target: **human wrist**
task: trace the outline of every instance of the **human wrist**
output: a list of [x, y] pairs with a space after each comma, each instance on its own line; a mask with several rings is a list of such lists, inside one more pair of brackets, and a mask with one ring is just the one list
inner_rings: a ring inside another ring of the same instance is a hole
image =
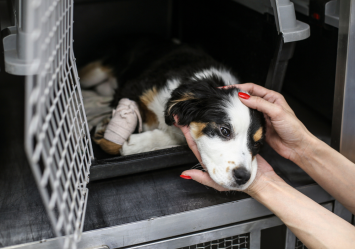
[[263, 174], [256, 179], [255, 180], [255, 181], [250, 187], [247, 193], [252, 197], [262, 203], [262, 199], [263, 201], [268, 196], [276, 189], [287, 184], [284, 180], [273, 171], [272, 172], [268, 172]]
[[304, 162], [304, 158], [308, 157], [309, 155], [313, 153], [314, 148], [318, 148], [320, 140], [307, 130], [303, 136], [302, 140], [294, 150], [294, 152], [290, 158], [289, 159], [293, 162], [301, 167], [303, 166]]

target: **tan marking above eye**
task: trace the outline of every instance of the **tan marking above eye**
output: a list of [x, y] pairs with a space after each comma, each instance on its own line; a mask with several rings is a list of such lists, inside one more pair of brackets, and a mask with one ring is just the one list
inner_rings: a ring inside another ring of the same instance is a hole
[[228, 166], [226, 169], [227, 174], [228, 173], [230, 168]]
[[214, 175], [216, 173], [216, 169], [214, 167], [213, 172]]
[[203, 134], [203, 130], [207, 125], [207, 123], [191, 122], [190, 125], [190, 129], [194, 135], [196, 139], [197, 138], [198, 138], [202, 136]]
[[178, 104], [177, 103], [193, 99], [195, 99], [195, 95], [194, 97], [193, 93], [184, 93], [179, 99], [171, 101], [171, 104], [168, 110], [168, 113], [170, 113], [170, 111], [174, 105]]
[[259, 141], [262, 137], [263, 129], [261, 126], [255, 133], [253, 137], [253, 138], [255, 142]]
[[152, 102], [153, 102], [154, 99], [157, 94], [157, 92], [156, 87], [153, 87], [153, 88], [146, 91], [140, 96], [140, 99], [143, 104], [147, 106]]

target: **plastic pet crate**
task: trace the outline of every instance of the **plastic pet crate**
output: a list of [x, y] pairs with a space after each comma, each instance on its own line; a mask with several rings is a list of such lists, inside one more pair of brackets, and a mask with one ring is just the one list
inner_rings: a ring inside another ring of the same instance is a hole
[[[12, 74], [26, 76], [25, 145], [26, 153], [54, 232], [56, 236], [66, 236], [61, 242], [64, 248], [75, 248], [82, 235], [88, 195], [87, 183], [91, 180], [97, 180], [196, 162], [194, 155], [186, 146], [122, 157], [115, 157], [98, 159], [92, 144], [84, 110], [73, 46], [73, 0], [16, 0], [15, 5], [15, 26], [7, 28], [10, 33], [3, 39], [6, 71]], [[289, 0], [279, 1], [270, 0], [258, 5], [253, 5], [256, 1], [236, 1], [250, 8], [257, 6], [257, 12], [274, 16], [279, 39], [276, 45], [275, 53], [268, 72], [268, 81], [271, 87], [278, 87], [284, 78], [277, 77], [287, 63], [293, 51], [291, 44], [299, 40], [306, 39], [309, 35], [309, 25], [296, 20], [294, 6]], [[179, 248], [251, 248], [251, 238], [249, 233], [252, 225], [245, 225], [247, 231], [216, 237], [211, 241], [202, 236], [204, 241]], [[272, 224], [264, 228], [280, 225], [281, 221], [275, 218], [270, 218]], [[167, 4], [167, 8], [173, 7]]]

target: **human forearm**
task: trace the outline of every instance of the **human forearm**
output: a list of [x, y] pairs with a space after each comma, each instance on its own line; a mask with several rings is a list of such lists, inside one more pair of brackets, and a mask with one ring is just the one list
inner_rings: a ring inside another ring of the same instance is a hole
[[283, 221], [300, 240], [309, 248], [355, 248], [355, 228], [351, 225], [315, 202], [288, 185], [281, 179], [277, 176], [274, 176], [260, 181], [268, 182], [251, 194], [254, 198], [268, 208]]
[[302, 150], [297, 151], [296, 155], [293, 159], [293, 161], [312, 177], [316, 182], [341, 203], [350, 211], [355, 215], [355, 186], [354, 182], [355, 176], [355, 164], [320, 140], [314, 137], [309, 137], [307, 141], [307, 146], [305, 145]]

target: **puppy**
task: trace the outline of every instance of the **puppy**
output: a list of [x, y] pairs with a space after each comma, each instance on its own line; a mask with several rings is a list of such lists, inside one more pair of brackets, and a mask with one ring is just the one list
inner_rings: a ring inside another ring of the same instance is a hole
[[[117, 145], [112, 143], [116, 151], [126, 155], [178, 146], [186, 143], [184, 136], [178, 128], [174, 126], [174, 116], [178, 117], [179, 125], [189, 126], [192, 137], [195, 141], [204, 164], [213, 180], [220, 185], [231, 190], [244, 190], [250, 185], [256, 176], [257, 168], [256, 156], [264, 139], [265, 131], [265, 121], [263, 116], [260, 112], [247, 108], [238, 98], [239, 88], [232, 88], [224, 89], [219, 87], [240, 83], [235, 73], [216, 61], [200, 49], [159, 39], [145, 39], [127, 42], [117, 47], [115, 51], [83, 69], [85, 73], [81, 75], [81, 83], [94, 82], [105, 82], [114, 79], [119, 83], [111, 106], [116, 107], [120, 98], [128, 98], [138, 103], [143, 121], [143, 133], [131, 135], [125, 143], [117, 149]], [[111, 142], [106, 140], [104, 144], [109, 147]]]

